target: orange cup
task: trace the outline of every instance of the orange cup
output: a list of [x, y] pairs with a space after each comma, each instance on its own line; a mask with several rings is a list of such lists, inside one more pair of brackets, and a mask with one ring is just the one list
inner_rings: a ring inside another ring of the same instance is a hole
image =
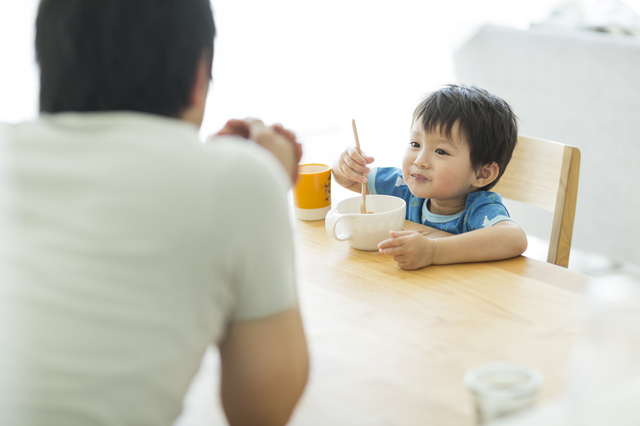
[[331, 208], [331, 167], [321, 164], [305, 164], [299, 166], [299, 175], [298, 180], [293, 190], [295, 217], [300, 220], [312, 221], [317, 220], [323, 220], [328, 212]]

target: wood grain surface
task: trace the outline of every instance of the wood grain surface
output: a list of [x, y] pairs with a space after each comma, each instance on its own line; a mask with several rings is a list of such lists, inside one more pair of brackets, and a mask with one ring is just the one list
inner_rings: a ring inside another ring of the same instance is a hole
[[[290, 424], [295, 425], [473, 425], [474, 419], [472, 400], [462, 381], [463, 371], [481, 362], [503, 360], [528, 363], [543, 371], [545, 382], [539, 398], [548, 400], [563, 391], [567, 357], [582, 328], [581, 310], [584, 290], [591, 278], [554, 265], [522, 257], [496, 262], [434, 266], [415, 271], [405, 271], [398, 268], [392, 258], [377, 253], [351, 249], [347, 243], [331, 239], [324, 230], [324, 221], [310, 222], [296, 221], [294, 237], [300, 304], [310, 349], [311, 373], [308, 386]], [[407, 221], [404, 228], [420, 231], [429, 228]]]

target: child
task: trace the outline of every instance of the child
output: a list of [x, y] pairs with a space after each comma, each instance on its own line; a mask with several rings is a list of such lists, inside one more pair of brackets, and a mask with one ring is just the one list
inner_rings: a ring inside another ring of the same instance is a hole
[[430, 265], [498, 260], [514, 257], [523, 253], [528, 245], [524, 231], [511, 220], [499, 194], [489, 191], [499, 180], [511, 158], [517, 139], [517, 118], [506, 102], [482, 89], [471, 86], [449, 85], [426, 96], [416, 108], [413, 114], [411, 132], [402, 163], [402, 169], [386, 167], [374, 168], [367, 167], [375, 158], [359, 154], [355, 147], [348, 148], [336, 160], [332, 168], [335, 182], [355, 192], [360, 192], [361, 183], [367, 183], [368, 193], [392, 195], [403, 198], [407, 204], [406, 219], [447, 232], [434, 232], [426, 235], [412, 231], [391, 231], [391, 237], [377, 245], [381, 254], [392, 255], [401, 269], [417, 269]]

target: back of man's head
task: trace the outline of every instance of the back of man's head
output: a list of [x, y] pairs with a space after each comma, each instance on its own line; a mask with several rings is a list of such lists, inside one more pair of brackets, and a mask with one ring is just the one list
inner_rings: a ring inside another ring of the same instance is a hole
[[212, 60], [215, 28], [209, 0], [41, 0], [36, 23], [36, 54], [40, 69], [40, 111], [48, 113], [71, 111], [85, 112], [94, 111], [138, 111], [177, 118], [189, 105], [191, 91], [200, 57]]

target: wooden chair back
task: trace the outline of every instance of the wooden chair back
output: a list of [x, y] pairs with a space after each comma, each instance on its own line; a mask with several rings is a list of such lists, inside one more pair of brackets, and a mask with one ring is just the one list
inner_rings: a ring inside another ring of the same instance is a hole
[[504, 198], [515, 200], [552, 212], [553, 218], [547, 262], [567, 267], [570, 253], [578, 186], [580, 162], [580, 152], [577, 148], [551, 141], [523, 136], [519, 136], [511, 161], [500, 180], [492, 190], [498, 193]]

